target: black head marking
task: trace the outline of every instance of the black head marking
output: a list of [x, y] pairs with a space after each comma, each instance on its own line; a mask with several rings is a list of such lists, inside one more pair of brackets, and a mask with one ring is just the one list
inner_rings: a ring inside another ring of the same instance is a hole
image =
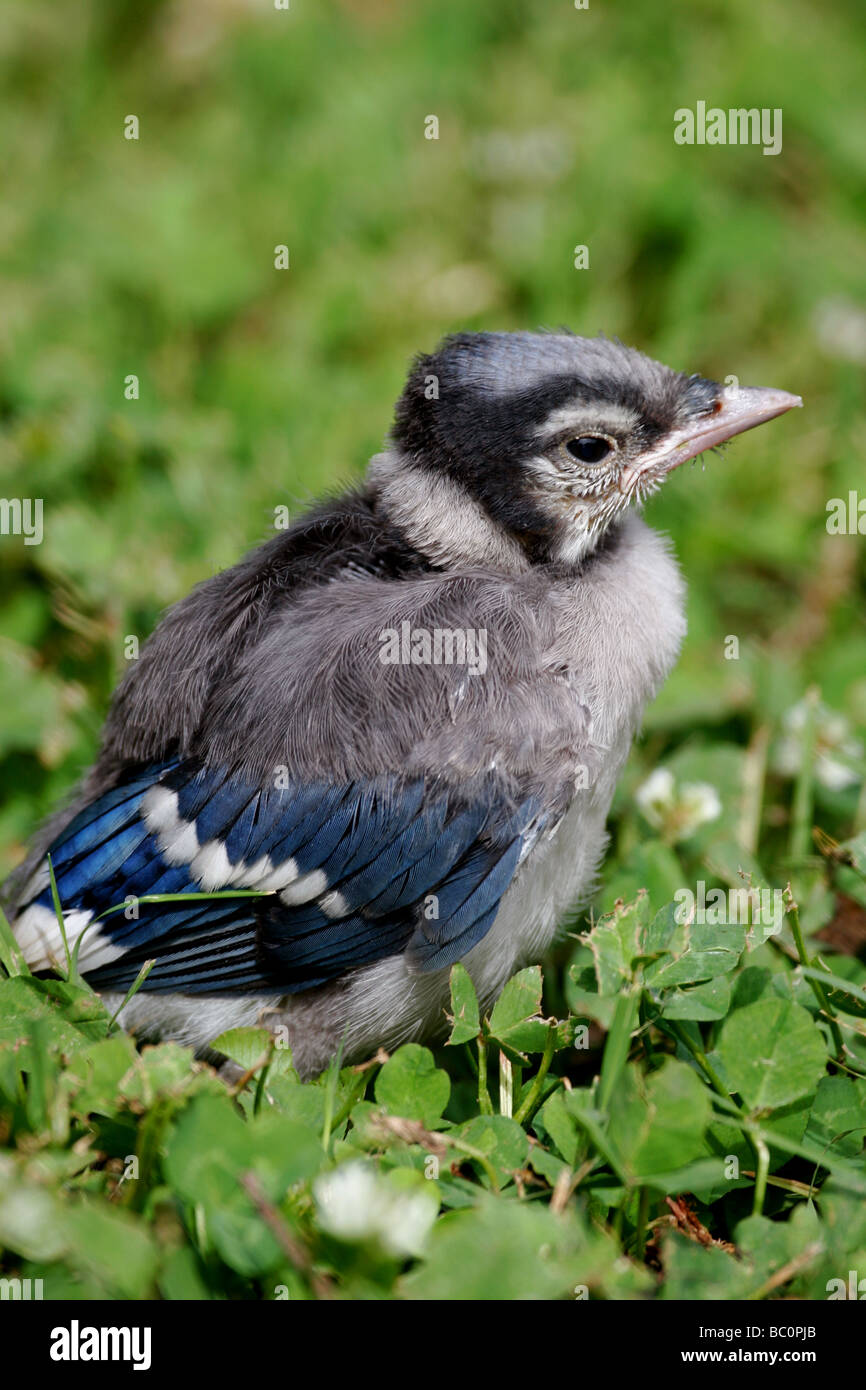
[[[569, 425], [574, 421], [578, 436], [615, 435], [616, 451], [623, 459], [650, 448], [683, 423], [713, 411], [722, 389], [717, 383], [677, 372], [616, 341], [602, 337], [588, 339], [565, 333], [466, 333], [448, 337], [436, 352], [416, 358], [397, 408], [392, 437], [400, 451], [421, 468], [444, 472], [478, 500], [492, 519], [516, 536], [534, 559], [549, 558], [554, 526], [528, 461], [554, 445], [567, 443]], [[589, 490], [597, 496], [602, 487], [594, 479]], [[612, 489], [616, 483], [612, 472], [605, 475]], [[585, 446], [571, 456], [594, 452]]]

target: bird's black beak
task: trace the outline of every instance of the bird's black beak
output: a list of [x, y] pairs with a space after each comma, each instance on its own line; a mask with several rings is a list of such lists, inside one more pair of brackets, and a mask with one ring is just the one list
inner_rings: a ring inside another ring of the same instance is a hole
[[624, 471], [634, 476], [624, 479], [626, 490], [651, 473], [657, 476], [666, 474], [683, 463], [747, 430], [803, 405], [801, 397], [773, 388], [738, 387], [724, 389], [712, 413], [703, 415], [671, 432], [652, 449], [638, 459]]

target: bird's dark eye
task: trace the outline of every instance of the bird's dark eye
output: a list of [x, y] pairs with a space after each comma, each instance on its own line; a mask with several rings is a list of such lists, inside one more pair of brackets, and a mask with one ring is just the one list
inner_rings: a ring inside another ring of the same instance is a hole
[[583, 463], [594, 464], [601, 462], [611, 451], [611, 444], [606, 438], [594, 436], [583, 436], [567, 441], [566, 450], [572, 457]]

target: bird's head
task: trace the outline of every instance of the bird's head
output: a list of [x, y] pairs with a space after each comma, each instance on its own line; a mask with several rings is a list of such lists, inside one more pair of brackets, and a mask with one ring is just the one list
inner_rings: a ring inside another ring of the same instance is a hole
[[677, 372], [614, 340], [547, 333], [464, 333], [447, 338], [436, 352], [416, 359], [397, 407], [392, 440], [404, 468], [418, 486], [438, 490], [440, 503], [464, 500], [476, 516], [517, 546], [530, 562], [575, 563], [590, 552], [632, 501], [642, 502], [680, 464], [802, 403], [796, 396], [770, 388], [726, 388], [712, 380]]

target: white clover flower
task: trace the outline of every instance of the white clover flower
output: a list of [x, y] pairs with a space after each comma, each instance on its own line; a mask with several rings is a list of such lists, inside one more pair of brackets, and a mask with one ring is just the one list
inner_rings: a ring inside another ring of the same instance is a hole
[[[862, 742], [851, 736], [850, 725], [844, 716], [820, 703], [814, 707], [814, 726], [815, 776], [817, 781], [829, 790], [840, 790], [859, 783], [862, 777], [848, 764], [862, 760], [864, 751]], [[808, 700], [804, 699], [784, 713], [783, 722], [783, 733], [776, 746], [773, 759], [774, 770], [786, 776], [795, 777], [801, 771], [805, 750], [805, 733], [810, 715]]]
[[684, 783], [681, 789], [679, 803], [687, 823], [694, 829], [703, 824], [719, 818], [722, 812], [722, 805], [716, 788], [709, 783]]
[[322, 1230], [348, 1243], [377, 1242], [386, 1253], [400, 1257], [420, 1254], [437, 1214], [438, 1206], [433, 1194], [420, 1189], [401, 1191], [370, 1166], [360, 1161], [350, 1161], [319, 1177], [313, 1187], [318, 1213], [318, 1221]]
[[647, 820], [656, 827], [661, 826], [674, 804], [674, 776], [669, 770], [658, 767], [636, 791], [635, 800]]
[[668, 839], [677, 840], [693, 834], [701, 825], [718, 818], [723, 810], [717, 789], [709, 783], [684, 783], [678, 786], [672, 773], [667, 769], [658, 767], [636, 791], [634, 799], [647, 821]]

